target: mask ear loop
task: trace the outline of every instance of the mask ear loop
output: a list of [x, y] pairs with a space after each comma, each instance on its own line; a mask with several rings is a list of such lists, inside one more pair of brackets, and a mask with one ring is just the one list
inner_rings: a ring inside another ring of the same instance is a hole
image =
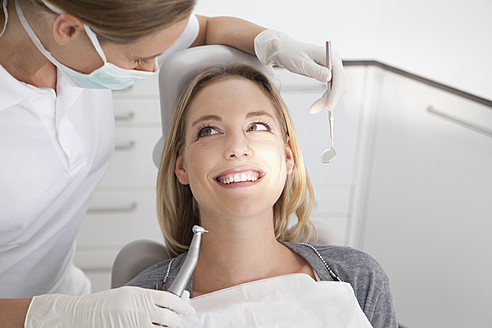
[[98, 39], [97, 38], [96, 34], [90, 29], [90, 27], [85, 24], [84, 25], [84, 29], [91, 42], [99, 55], [105, 64], [106, 64], [107, 60], [103, 50]]
[[5, 18], [4, 25], [2, 31], [0, 33], [0, 37], [2, 37], [5, 31], [6, 31], [8, 19], [8, 14], [7, 5], [8, 1], [6, 0], [4, 0], [3, 5], [3, 11]]

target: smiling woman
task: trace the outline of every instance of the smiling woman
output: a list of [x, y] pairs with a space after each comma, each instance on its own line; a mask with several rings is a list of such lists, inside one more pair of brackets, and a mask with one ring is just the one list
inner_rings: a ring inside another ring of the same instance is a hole
[[[186, 250], [192, 238], [191, 227], [203, 221], [204, 208], [198, 208], [197, 201], [201, 194], [199, 190], [206, 182], [218, 182], [218, 178], [233, 180], [248, 173], [260, 177], [257, 190], [253, 189], [258, 201], [264, 197], [260, 190], [268, 194], [274, 193], [274, 198], [269, 205], [273, 223], [274, 235], [284, 241], [294, 241], [301, 235], [309, 236], [314, 226], [309, 219], [314, 197], [312, 186], [306, 171], [292, 120], [284, 103], [275, 88], [262, 73], [247, 65], [238, 64], [227, 68], [210, 68], [198, 76], [187, 86], [178, 102], [164, 150], [157, 189], [160, 202], [158, 209], [160, 223], [172, 256], [179, 255]], [[221, 189], [202, 190], [204, 196], [214, 192], [215, 199], [224, 201], [226, 195], [220, 195]], [[299, 223], [294, 231], [289, 230], [289, 218], [292, 213], [296, 213]], [[267, 183], [279, 183], [275, 191], [266, 187]], [[231, 209], [237, 217], [246, 213]], [[238, 186], [234, 184], [228, 186], [235, 188], [244, 186], [244, 182]], [[199, 179], [206, 179], [198, 184]], [[228, 164], [218, 164], [222, 161]]]
[[192, 296], [190, 303], [196, 309], [196, 315], [183, 318], [186, 327], [316, 326], [331, 327], [397, 327], [387, 276], [377, 262], [367, 254], [347, 247], [305, 244], [301, 239], [309, 236], [315, 228], [309, 218], [314, 198], [313, 191], [303, 160], [293, 123], [288, 111], [277, 91], [263, 73], [248, 64], [234, 64], [225, 68], [217, 67], [208, 68], [193, 79], [184, 90], [177, 104], [166, 140], [159, 173], [157, 191], [158, 214], [170, 259], [156, 264], [138, 275], [127, 285], [155, 289], [169, 290], [185, 260], [192, 237], [192, 226], [199, 225], [210, 231], [202, 236], [198, 262], [186, 289]]

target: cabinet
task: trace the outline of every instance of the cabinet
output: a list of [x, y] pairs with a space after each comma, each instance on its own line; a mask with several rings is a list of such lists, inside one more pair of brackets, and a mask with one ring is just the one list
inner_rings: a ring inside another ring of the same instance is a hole
[[98, 188], [92, 197], [88, 212], [83, 222], [77, 237], [77, 249], [75, 262], [91, 279], [93, 292], [110, 289], [111, 268], [118, 251], [126, 244], [137, 239], [149, 239], [163, 242], [155, 211], [155, 188], [158, 171], [152, 160], [152, 149], [161, 135], [160, 112], [157, 77], [152, 77], [122, 91], [113, 92], [115, 112], [115, 152], [110, 166]]
[[[362, 230], [360, 247], [378, 259], [389, 276], [398, 317], [403, 327], [492, 327], [492, 315], [490, 311], [492, 265], [490, 261], [492, 246], [490, 235], [492, 229], [492, 109], [392, 73], [374, 72], [372, 83], [366, 87], [373, 100], [365, 102], [370, 109], [373, 120], [366, 136], [367, 146], [371, 151], [366, 159], [366, 179], [364, 209], [361, 213]], [[485, 130], [480, 132], [469, 125]]]

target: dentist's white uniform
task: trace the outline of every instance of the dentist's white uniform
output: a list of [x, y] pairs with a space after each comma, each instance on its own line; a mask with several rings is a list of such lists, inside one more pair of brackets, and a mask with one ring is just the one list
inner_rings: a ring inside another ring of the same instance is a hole
[[[41, 294], [56, 293], [78, 295], [90, 292], [90, 281], [73, 263], [75, 237], [88, 206], [91, 195], [103, 176], [109, 164], [114, 147], [114, 121], [111, 91], [102, 89], [84, 89], [72, 86], [64, 75], [59, 73], [57, 84], [57, 95], [53, 89], [39, 88], [17, 81], [0, 65], [0, 298], [30, 297]], [[159, 58], [160, 62], [175, 51], [187, 48], [196, 38], [199, 28], [197, 18], [193, 15], [179, 40]]]

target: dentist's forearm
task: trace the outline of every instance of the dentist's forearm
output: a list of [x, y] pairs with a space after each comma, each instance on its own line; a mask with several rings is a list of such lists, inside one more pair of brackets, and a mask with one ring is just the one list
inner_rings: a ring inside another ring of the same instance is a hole
[[251, 54], [255, 54], [254, 45], [254, 38], [266, 28], [236, 17], [207, 17], [197, 15], [200, 25], [200, 31], [198, 36], [192, 46], [216, 44], [228, 45], [242, 50]]
[[0, 327], [11, 328], [23, 328], [25, 320], [30, 303], [32, 299], [0, 299]]

